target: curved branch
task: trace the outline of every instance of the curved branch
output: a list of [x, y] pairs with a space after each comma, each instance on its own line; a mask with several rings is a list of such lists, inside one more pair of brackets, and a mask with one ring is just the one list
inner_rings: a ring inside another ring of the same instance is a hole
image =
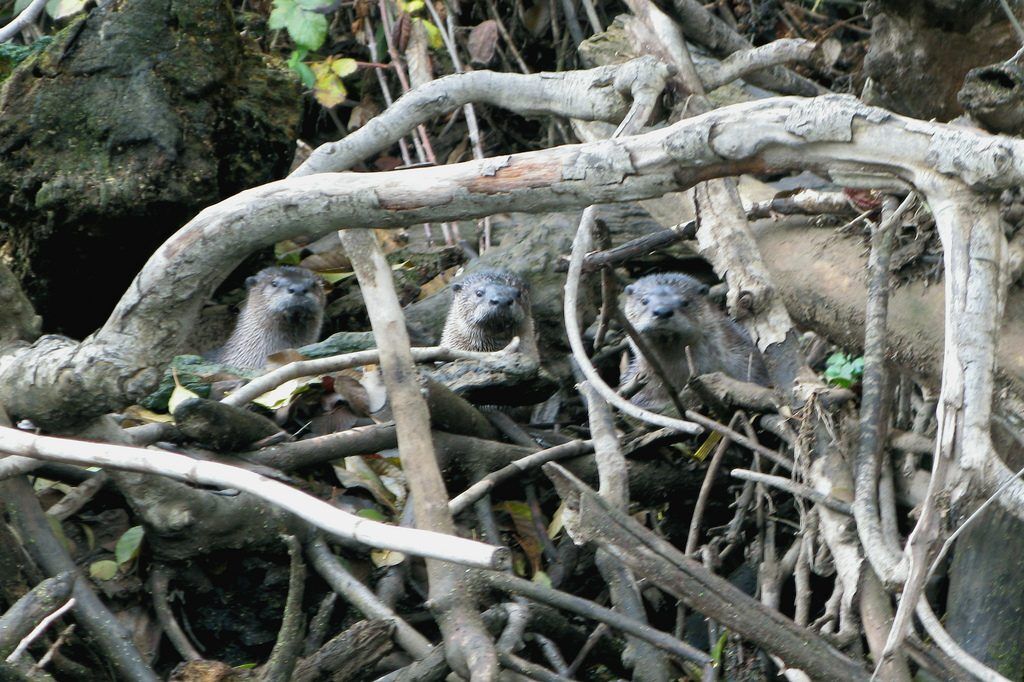
[[384, 112], [344, 139], [319, 146], [303, 164], [292, 173], [292, 177], [345, 170], [373, 154], [386, 149], [408, 131], [433, 118], [470, 103], [490, 104], [525, 115], [553, 115], [586, 120], [595, 120], [618, 123], [628, 111], [630, 90], [637, 81], [654, 81], [658, 92], [664, 87], [664, 67], [651, 57], [641, 57], [619, 65], [605, 66], [583, 71], [531, 74], [527, 75], [487, 71], [457, 73], [428, 82], [405, 94]]
[[103, 328], [83, 344], [51, 335], [0, 356], [0, 399], [15, 418], [29, 418], [42, 426], [65, 425], [116, 409], [147, 394], [160, 378], [158, 368], [177, 353], [196, 320], [203, 301], [230, 270], [256, 249], [301, 234], [321, 236], [337, 228], [395, 227], [429, 221], [475, 218], [507, 210], [534, 212], [569, 209], [602, 202], [649, 198], [688, 187], [702, 180], [760, 170], [814, 170], [849, 183], [874, 184], [893, 175], [913, 184], [929, 174], [959, 176], [975, 189], [989, 191], [1024, 184], [1024, 141], [901, 117], [842, 95], [811, 99], [778, 98], [727, 107], [641, 135], [439, 167], [368, 174], [324, 174], [286, 179], [249, 190], [204, 210], [164, 244], [148, 261]]
[[19, 13], [12, 21], [0, 28], [0, 43], [10, 40], [20, 31], [34, 21], [46, 5], [49, 0], [32, 0], [32, 2]]

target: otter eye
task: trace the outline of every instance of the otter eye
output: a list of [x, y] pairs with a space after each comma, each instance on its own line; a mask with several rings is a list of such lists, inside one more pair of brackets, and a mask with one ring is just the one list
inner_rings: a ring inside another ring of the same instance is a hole
[[690, 305], [690, 301], [685, 299], [681, 301], [680, 302], [679, 306], [682, 310], [686, 308]]
[[482, 289], [478, 289], [475, 293], [477, 297], [481, 297], [484, 295], [484, 291]]
[[281, 286], [281, 283], [279, 279], [272, 279], [270, 283], [272, 287], [278, 288], [277, 287]]
[[645, 297], [641, 299], [641, 304], [646, 306], [647, 305], [649, 304], [649, 299]]

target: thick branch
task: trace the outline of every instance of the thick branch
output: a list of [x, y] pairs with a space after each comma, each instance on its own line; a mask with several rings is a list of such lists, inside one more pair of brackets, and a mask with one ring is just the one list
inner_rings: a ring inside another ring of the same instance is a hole
[[0, 356], [0, 399], [16, 418], [28, 417], [43, 425], [61, 425], [89, 418], [139, 399], [156, 384], [159, 367], [179, 350], [208, 294], [248, 253], [299, 234], [320, 236], [338, 227], [392, 227], [438, 220], [474, 218], [506, 210], [528, 211], [565, 210], [598, 202], [647, 198], [687, 187], [705, 179], [766, 169], [781, 170], [810, 169], [849, 181], [870, 174], [869, 184], [878, 182], [878, 174], [895, 175], [913, 184], [929, 173], [956, 174], [978, 190], [996, 190], [1024, 183], [1024, 141], [903, 118], [838, 95], [813, 99], [772, 99], [720, 109], [643, 135], [433, 168], [370, 174], [322, 174], [284, 180], [243, 192], [203, 211], [154, 253], [101, 331], [82, 345], [53, 335]]

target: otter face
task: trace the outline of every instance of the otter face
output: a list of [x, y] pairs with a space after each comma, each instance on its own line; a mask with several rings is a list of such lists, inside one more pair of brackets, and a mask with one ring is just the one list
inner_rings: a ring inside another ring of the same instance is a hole
[[291, 322], [300, 322], [313, 319], [322, 315], [325, 298], [321, 284], [312, 272], [300, 267], [283, 266], [267, 268], [248, 280], [250, 288], [259, 286], [268, 310]]
[[472, 307], [467, 320], [474, 325], [496, 330], [516, 327], [525, 318], [521, 300], [523, 293], [518, 287], [490, 282], [481, 282], [474, 285], [455, 284], [452, 289], [467, 300]]
[[625, 309], [626, 317], [646, 339], [659, 344], [677, 344], [688, 345], [699, 341], [702, 335], [697, 309], [703, 302], [700, 298], [707, 292], [707, 287], [684, 275], [675, 275], [670, 279], [663, 275], [653, 275], [639, 280], [626, 288], [627, 299]]
[[452, 305], [459, 305], [464, 312], [464, 319], [471, 325], [493, 331], [504, 331], [514, 329], [522, 323], [526, 315], [525, 310], [527, 293], [526, 286], [515, 274], [503, 271], [486, 271], [470, 275], [459, 282], [453, 283], [452, 287], [456, 301]]

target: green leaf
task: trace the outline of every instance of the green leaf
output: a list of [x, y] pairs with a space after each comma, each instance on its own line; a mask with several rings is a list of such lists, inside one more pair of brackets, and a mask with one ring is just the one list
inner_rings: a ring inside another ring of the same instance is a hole
[[308, 50], [315, 50], [321, 47], [326, 38], [328, 29], [328, 22], [325, 15], [306, 10], [295, 0], [274, 0], [273, 7], [268, 24], [271, 29], [286, 29], [297, 47], [304, 48]]
[[381, 522], [387, 522], [387, 517], [377, 510], [369, 508], [366, 508], [355, 511], [355, 515], [369, 520]]
[[186, 400], [200, 397], [195, 393], [177, 382], [177, 378], [175, 376], [175, 387], [172, 392], [168, 401], [168, 412], [173, 413], [177, 406]]
[[89, 571], [90, 577], [97, 580], [109, 580], [114, 578], [117, 574], [118, 570], [118, 566], [116, 562], [111, 560], [100, 560], [90, 564]]
[[295, 70], [299, 75], [304, 86], [310, 89], [314, 88], [316, 83], [316, 77], [310, 66], [303, 62], [301, 62], [296, 66]]
[[402, 11], [412, 14], [421, 10], [424, 9], [425, 5], [424, 0], [400, 0], [399, 5]]
[[313, 95], [319, 103], [326, 108], [332, 108], [342, 103], [347, 95], [347, 91], [344, 85], [333, 70], [332, 60], [328, 59], [310, 65], [315, 76], [315, 84], [313, 88]]
[[298, 5], [302, 7], [305, 10], [314, 11], [329, 7], [333, 4], [335, 0], [297, 0]]
[[23, 11], [31, 2], [31, 0], [17, 0], [12, 11], [15, 16]]
[[723, 630], [721, 635], [710, 652], [711, 658], [720, 666], [722, 661], [721, 660], [725, 645], [727, 641], [728, 631]]
[[536, 571], [530, 580], [543, 586], [551, 589], [552, 585], [549, 575], [546, 572], [542, 571]]
[[702, 463], [707, 456], [715, 447], [722, 438], [722, 434], [716, 431], [712, 431], [698, 449], [693, 453], [692, 458]]
[[142, 526], [134, 526], [125, 531], [118, 540], [115, 547], [115, 558], [118, 565], [122, 566], [131, 562], [138, 557], [144, 535], [144, 530]]
[[414, 21], [420, 22], [426, 31], [428, 38], [428, 44], [431, 49], [440, 49], [443, 45], [443, 40], [439, 29], [432, 22], [419, 18], [415, 18]]
[[273, 30], [278, 30], [287, 29], [288, 22], [291, 16], [296, 12], [301, 11], [294, 0], [274, 0], [272, 10], [268, 22], [268, 27]]

